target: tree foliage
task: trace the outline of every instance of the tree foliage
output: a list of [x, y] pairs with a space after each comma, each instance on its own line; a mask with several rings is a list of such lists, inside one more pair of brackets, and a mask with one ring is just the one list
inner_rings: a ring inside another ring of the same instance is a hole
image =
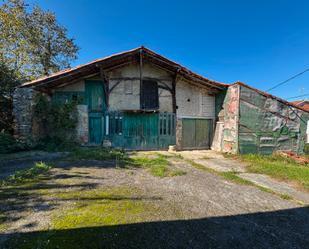
[[18, 77], [29, 79], [33, 79], [43, 75], [47, 75], [65, 68], [69, 67], [72, 60], [76, 59], [78, 48], [73, 39], [68, 37], [67, 29], [58, 23], [55, 14], [49, 11], [45, 11], [37, 5], [30, 7], [22, 0], [5, 0], [0, 7], [0, 57], [9, 67], [15, 71]]
[[59, 24], [54, 13], [44, 10], [37, 5], [31, 6], [26, 4], [25, 0], [0, 0], [0, 105], [0, 131], [4, 130], [12, 132], [12, 97], [14, 89], [19, 83], [31, 80], [60, 70], [69, 67], [72, 60], [76, 59], [78, 48], [73, 39], [68, 37], [68, 33], [65, 27]]
[[76, 136], [76, 125], [78, 120], [76, 106], [78, 102], [74, 100], [66, 103], [58, 103], [53, 101], [49, 101], [44, 95], [40, 94], [36, 96], [34, 108], [34, 117], [40, 128], [41, 141], [41, 145], [45, 149], [52, 150], [59, 149], [63, 149], [74, 145]]
[[16, 76], [13, 70], [9, 69], [0, 59], [0, 132], [4, 131], [11, 132], [12, 132], [12, 123], [13, 119], [12, 112], [12, 97], [15, 86], [19, 83], [16, 79]]

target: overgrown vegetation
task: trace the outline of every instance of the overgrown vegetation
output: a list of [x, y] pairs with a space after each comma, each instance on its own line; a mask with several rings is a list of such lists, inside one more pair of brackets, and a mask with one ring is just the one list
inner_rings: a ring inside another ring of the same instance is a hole
[[17, 141], [11, 134], [5, 133], [3, 132], [2, 134], [0, 131], [0, 155], [3, 154], [16, 152], [24, 150], [28, 148], [29, 147], [25, 144]]
[[158, 154], [159, 155], [153, 155], [153, 157], [134, 157], [130, 158], [127, 162], [127, 164], [136, 167], [140, 167], [148, 169], [150, 173], [154, 176], [160, 177], [179, 176], [186, 174], [187, 173], [181, 170], [171, 168], [169, 163], [166, 157], [162, 155]]
[[39, 133], [41, 134], [41, 138], [38, 147], [50, 151], [57, 150], [61, 150], [72, 149], [76, 144], [76, 135], [77, 113], [76, 107], [77, 101], [73, 100], [69, 102], [65, 103], [59, 103], [51, 101], [48, 101], [47, 97], [41, 94], [36, 96], [34, 110], [34, 117], [39, 127]]
[[[8, 68], [9, 67], [5, 64], [1, 58], [1, 53], [0, 56], [0, 132], [5, 132], [9, 134], [12, 134], [13, 130], [13, 126], [12, 125], [13, 121], [13, 117], [12, 113], [13, 107], [12, 102], [14, 89], [19, 83], [17, 78], [16, 75], [13, 70]], [[0, 140], [1, 142], [1, 137]]]
[[12, 175], [5, 179], [0, 181], [0, 186], [11, 185], [25, 183], [30, 182], [34, 180], [39, 176], [45, 173], [49, 170], [50, 170], [51, 166], [43, 162], [38, 162], [34, 164], [34, 166], [28, 169], [17, 171]]
[[305, 155], [309, 156], [309, 143], [306, 143], [304, 147], [304, 151]]
[[240, 159], [248, 163], [247, 171], [254, 173], [258, 173], [268, 175], [277, 179], [286, 181], [290, 181], [295, 183], [306, 190], [309, 190], [309, 166], [304, 166], [295, 162], [294, 160], [277, 155], [273, 155], [269, 156], [253, 154], [246, 155], [240, 155]]
[[122, 150], [111, 149], [107, 149], [100, 147], [82, 148], [84, 147], [76, 147], [71, 151], [69, 156], [68, 159], [75, 160], [85, 159], [92, 160], [103, 160], [101, 161], [108, 160], [117, 160], [118, 163], [122, 165], [128, 158], [126, 153]]

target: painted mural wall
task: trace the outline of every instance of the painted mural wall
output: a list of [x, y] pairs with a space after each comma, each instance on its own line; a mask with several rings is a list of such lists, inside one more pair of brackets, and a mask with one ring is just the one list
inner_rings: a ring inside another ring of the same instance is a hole
[[277, 100], [268, 96], [265, 96], [245, 86], [241, 85], [240, 87], [239, 124], [239, 153], [253, 153], [270, 154], [274, 151], [279, 150], [290, 150], [301, 153], [303, 150], [306, 134], [306, 126], [308, 119], [308, 113], [280, 102]]

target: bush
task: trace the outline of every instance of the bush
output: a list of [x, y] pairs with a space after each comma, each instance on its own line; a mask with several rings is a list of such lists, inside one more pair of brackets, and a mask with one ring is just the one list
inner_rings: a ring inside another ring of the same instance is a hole
[[307, 143], [306, 145], [305, 143], [304, 149], [304, 153], [307, 155], [309, 155], [309, 143]]
[[50, 151], [70, 149], [76, 145], [76, 135], [77, 113], [76, 109], [77, 101], [71, 101], [67, 103], [59, 103], [51, 101], [48, 101], [46, 97], [42, 95], [38, 95], [36, 99], [34, 111], [35, 117], [40, 127], [41, 133], [41, 138], [38, 144], [38, 148]]
[[3, 154], [16, 152], [21, 151], [27, 149], [27, 147], [26, 145], [15, 140], [13, 136], [7, 133], [0, 133], [0, 154]]

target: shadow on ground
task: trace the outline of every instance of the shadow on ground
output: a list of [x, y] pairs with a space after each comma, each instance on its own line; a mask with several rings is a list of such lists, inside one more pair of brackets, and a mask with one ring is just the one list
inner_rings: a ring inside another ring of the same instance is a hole
[[63, 230], [54, 230], [15, 234], [17, 238], [7, 241], [4, 248], [64, 248], [68, 249], [123, 248], [235, 248], [309, 248], [309, 209], [306, 207], [279, 211], [260, 213], [245, 214], [232, 216], [214, 217], [202, 219], [184, 220], [152, 222], [122, 225], [95, 227], [87, 227]]

